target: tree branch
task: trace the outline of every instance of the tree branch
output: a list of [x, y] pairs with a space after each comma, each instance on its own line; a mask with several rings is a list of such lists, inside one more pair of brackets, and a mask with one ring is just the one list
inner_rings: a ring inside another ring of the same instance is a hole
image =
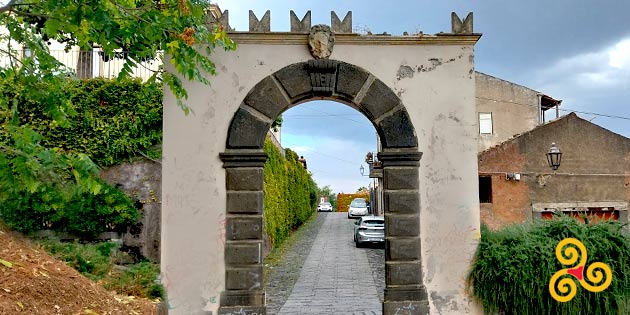
[[144, 153], [140, 150], [137, 150], [138, 153], [147, 159], [156, 163], [161, 164], [162, 164], [162, 162], [158, 160], [156, 160], [150, 157]]
[[0, 7], [0, 13], [3, 13], [12, 10], [12, 9], [15, 4], [16, 0], [11, 0], [11, 1], [2, 7]]

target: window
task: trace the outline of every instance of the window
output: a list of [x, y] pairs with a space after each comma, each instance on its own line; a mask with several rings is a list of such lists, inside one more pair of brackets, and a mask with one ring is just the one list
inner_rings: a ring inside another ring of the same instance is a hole
[[493, 134], [493, 130], [492, 113], [479, 113], [479, 130], [480, 134]]
[[479, 176], [479, 202], [482, 203], [491, 203], [492, 201], [492, 183], [491, 176]]

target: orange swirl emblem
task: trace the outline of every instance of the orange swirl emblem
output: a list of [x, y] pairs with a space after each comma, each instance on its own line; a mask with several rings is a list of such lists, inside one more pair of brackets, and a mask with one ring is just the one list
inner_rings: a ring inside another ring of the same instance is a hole
[[587, 252], [585, 246], [578, 240], [574, 238], [566, 238], [558, 243], [555, 253], [558, 260], [561, 264], [566, 266], [575, 265], [575, 267], [562, 269], [556, 272], [551, 278], [549, 284], [549, 291], [552, 297], [559, 302], [568, 302], [576, 295], [577, 289], [577, 285], [573, 277], [577, 279], [581, 286], [587, 290], [593, 292], [600, 292], [604, 290], [611, 284], [612, 278], [612, 272], [610, 268], [607, 264], [600, 262], [594, 262], [586, 268], [586, 273], [583, 272], [587, 261]]

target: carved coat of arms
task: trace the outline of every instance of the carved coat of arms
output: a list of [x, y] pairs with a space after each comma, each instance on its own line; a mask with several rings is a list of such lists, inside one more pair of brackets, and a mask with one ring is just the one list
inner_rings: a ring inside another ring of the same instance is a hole
[[308, 43], [310, 51], [312, 55], [315, 59], [325, 59], [329, 57], [332, 53], [333, 48], [335, 41], [335, 35], [331, 30], [329, 26], [320, 24], [312, 27], [309, 35], [309, 39]]

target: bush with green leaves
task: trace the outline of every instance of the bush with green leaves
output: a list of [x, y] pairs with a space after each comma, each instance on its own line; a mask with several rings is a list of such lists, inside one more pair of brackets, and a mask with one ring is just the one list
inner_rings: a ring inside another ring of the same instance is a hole
[[71, 195], [67, 198], [55, 187], [44, 185], [34, 192], [22, 192], [8, 196], [0, 205], [0, 217], [9, 227], [24, 233], [45, 229], [68, 232], [78, 236], [93, 237], [104, 231], [124, 231], [127, 226], [135, 223], [140, 218], [140, 213], [135, 204], [125, 193], [99, 180], [101, 187], [97, 195], [87, 192]]
[[[483, 306], [486, 314], [552, 315], [615, 314], [628, 314], [630, 298], [630, 238], [622, 231], [623, 225], [615, 221], [607, 221], [585, 224], [564, 215], [550, 220], [539, 220], [526, 224], [509, 226], [495, 232], [482, 226], [481, 239], [468, 279], [468, 283], [473, 295]], [[603, 262], [611, 268], [613, 274], [610, 286], [602, 292], [592, 293], [577, 284], [577, 293], [573, 299], [567, 302], [559, 302], [553, 299], [549, 292], [549, 283], [553, 274], [561, 269], [573, 267], [563, 265], [557, 260], [555, 252], [557, 244], [565, 238], [576, 238], [586, 246], [588, 259], [586, 267], [593, 262]]]
[[290, 149], [285, 149], [285, 156], [267, 139], [264, 146], [264, 150], [269, 155], [264, 167], [264, 223], [266, 232], [274, 246], [279, 246], [288, 235], [290, 231], [298, 227], [308, 220], [315, 211], [317, 199], [317, 186], [308, 172], [298, 160], [298, 155]]
[[162, 86], [131, 79], [118, 81], [102, 79], [82, 80], [66, 80], [61, 87], [41, 84], [37, 87], [49, 97], [61, 92], [68, 95], [71, 101], [65, 111], [53, 115], [44, 108], [46, 104], [24, 92], [25, 86], [7, 77], [0, 77], [0, 96], [11, 101], [12, 108], [0, 108], [0, 185], [0, 217], [12, 227], [23, 232], [28, 232], [40, 229], [51, 229], [65, 231], [80, 235], [94, 235], [107, 230], [123, 229], [125, 225], [133, 224], [140, 216], [133, 202], [119, 190], [106, 184], [98, 176], [99, 166], [108, 166], [138, 157], [143, 151], [151, 155], [150, 147], [161, 143], [162, 127]]
[[91, 79], [89, 80], [69, 80], [64, 88], [72, 103], [72, 112], [63, 124], [59, 124], [43, 111], [38, 110], [38, 106], [23, 106], [19, 116], [21, 125], [30, 128], [41, 136], [43, 146], [65, 152], [80, 152], [86, 154], [100, 167], [115, 165], [133, 158], [140, 156], [140, 152], [146, 152], [150, 147], [162, 143], [162, 85], [154, 83], [143, 83], [138, 79], [129, 79], [117, 81], [105, 79]]

